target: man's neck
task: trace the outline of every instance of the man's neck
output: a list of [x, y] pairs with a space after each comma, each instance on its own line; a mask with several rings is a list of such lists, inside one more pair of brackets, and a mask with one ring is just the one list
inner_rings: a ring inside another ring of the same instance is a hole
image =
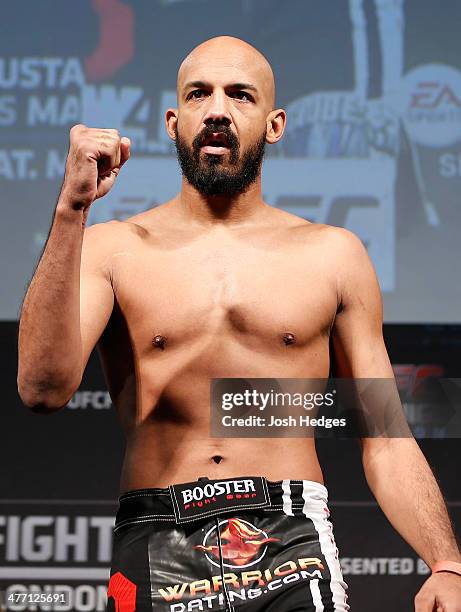
[[226, 196], [205, 196], [199, 192], [183, 178], [181, 191], [177, 197], [177, 203], [181, 210], [182, 215], [190, 222], [195, 222], [200, 225], [207, 226], [222, 225], [245, 224], [247, 220], [253, 222], [267, 212], [268, 205], [262, 200], [260, 176], [244, 193], [232, 197]]

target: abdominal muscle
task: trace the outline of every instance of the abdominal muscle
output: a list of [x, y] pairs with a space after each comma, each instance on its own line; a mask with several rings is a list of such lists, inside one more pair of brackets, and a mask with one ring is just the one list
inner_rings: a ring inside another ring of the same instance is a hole
[[[111, 395], [117, 408], [127, 441], [120, 486], [122, 493], [135, 489], [160, 487], [194, 481], [201, 477], [213, 479], [232, 478], [239, 476], [263, 476], [272, 481], [287, 479], [310, 480], [324, 484], [312, 430], [306, 437], [234, 437], [236, 432], [229, 431], [229, 437], [213, 437], [210, 427], [210, 380], [217, 378], [327, 379], [329, 369], [329, 339], [318, 331], [315, 337], [310, 336], [302, 346], [287, 348], [273, 333], [274, 338], [251, 336], [219, 329], [220, 334], [204, 333], [187, 342], [176, 341], [173, 334], [165, 334], [169, 342], [163, 349], [149, 349], [143, 354], [135, 340], [134, 360], [137, 365], [130, 365], [130, 360], [119, 356], [128, 353], [119, 333], [109, 335], [102, 354]], [[254, 433], [248, 428], [248, 436]]]
[[121, 493], [136, 489], [155, 487], [166, 487], [171, 484], [190, 482], [204, 476], [213, 479], [232, 478], [238, 476], [263, 476], [272, 481], [287, 479], [303, 479], [315, 481], [323, 484], [323, 478], [316, 451], [314, 438], [210, 438], [207, 431], [198, 431], [189, 425], [161, 424], [145, 424], [140, 426], [128, 436], [127, 445], [121, 480]]

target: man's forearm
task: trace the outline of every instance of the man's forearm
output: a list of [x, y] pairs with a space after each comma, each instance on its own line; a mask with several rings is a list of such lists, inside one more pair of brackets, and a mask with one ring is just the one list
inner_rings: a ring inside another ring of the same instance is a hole
[[67, 395], [72, 394], [74, 386], [79, 384], [82, 366], [82, 353], [80, 329], [80, 266], [83, 232], [83, 211], [71, 209], [61, 198], [57, 206], [52, 226], [46, 246], [29, 287], [22, 307], [19, 330], [18, 388], [22, 399], [27, 405], [32, 406], [49, 403], [51, 408], [67, 401]]
[[448, 560], [461, 561], [461, 554], [456, 541], [443, 497], [436, 480], [424, 456], [413, 438], [374, 439], [363, 452], [363, 461], [367, 481], [380, 506], [392, 525], [429, 566], [440, 560]]

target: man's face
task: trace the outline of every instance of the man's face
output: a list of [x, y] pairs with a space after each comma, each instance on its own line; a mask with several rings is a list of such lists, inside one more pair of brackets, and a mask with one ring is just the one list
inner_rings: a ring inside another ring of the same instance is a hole
[[176, 148], [181, 169], [188, 182], [205, 196], [220, 195], [234, 196], [245, 191], [259, 176], [266, 140], [266, 119], [271, 107], [270, 93], [256, 61], [249, 61], [247, 49], [234, 49], [232, 54], [215, 46], [210, 50], [206, 49], [192, 55], [180, 71], [178, 81], [178, 107], [177, 122], [174, 128]]
[[195, 136], [190, 147], [176, 129], [176, 137], [175, 144], [179, 162], [183, 173], [189, 183], [205, 196], [224, 195], [231, 197], [244, 192], [256, 179], [259, 174], [265, 149], [265, 131], [253, 144], [249, 144], [246, 151], [242, 152], [238, 138], [229, 127], [215, 123], [209, 123]]

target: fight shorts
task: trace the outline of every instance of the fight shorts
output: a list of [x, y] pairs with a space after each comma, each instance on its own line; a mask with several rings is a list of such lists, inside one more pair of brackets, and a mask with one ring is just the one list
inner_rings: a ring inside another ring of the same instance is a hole
[[133, 490], [121, 496], [115, 522], [111, 574], [108, 589], [107, 611], [115, 612], [187, 612], [191, 611], [278, 612], [345, 612], [349, 609], [346, 592], [347, 587], [342, 575], [327, 504], [328, 489], [319, 483], [306, 480], [287, 480], [272, 482], [260, 477], [238, 477], [213, 481], [203, 477], [194, 482], [171, 486], [167, 488]]

